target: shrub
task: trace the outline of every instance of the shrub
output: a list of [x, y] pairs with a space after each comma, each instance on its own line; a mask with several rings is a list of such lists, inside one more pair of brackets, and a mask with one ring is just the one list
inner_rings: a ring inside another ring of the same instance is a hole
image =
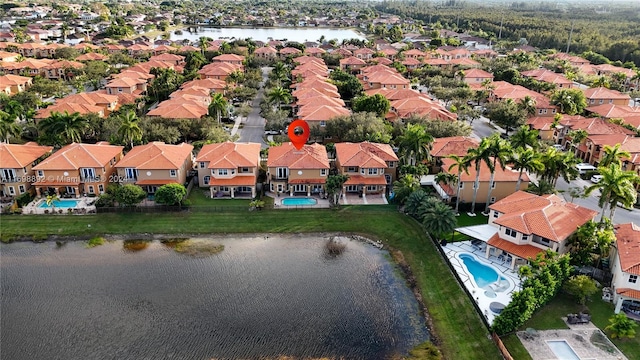
[[23, 207], [25, 206], [33, 200], [34, 198], [30, 192], [26, 192], [16, 197], [15, 200], [18, 206], [19, 207]]
[[94, 237], [88, 240], [86, 248], [91, 248], [102, 245], [104, 244], [105, 240], [103, 237], [97, 236], [98, 237]]

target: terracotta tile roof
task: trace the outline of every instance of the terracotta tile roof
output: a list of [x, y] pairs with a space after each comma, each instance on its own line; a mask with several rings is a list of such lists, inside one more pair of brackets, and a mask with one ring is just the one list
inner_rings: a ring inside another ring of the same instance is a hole
[[365, 61], [356, 57], [352, 56], [347, 58], [339, 60], [341, 66], [344, 65], [365, 65], [366, 63]]
[[568, 127], [573, 130], [583, 129], [590, 135], [615, 134], [624, 134], [633, 135], [634, 132], [619, 125], [611, 123], [609, 121], [599, 118], [573, 118], [567, 119], [564, 115], [562, 120], [560, 121], [560, 125]]
[[78, 61], [103, 61], [108, 59], [108, 56], [99, 53], [95, 53], [91, 52], [79, 56], [75, 59]]
[[363, 55], [371, 55], [375, 53], [373, 50], [365, 47], [366, 48], [360, 48], [353, 51], [353, 54], [356, 55], [360, 54]]
[[525, 71], [521, 73], [523, 76], [530, 77], [539, 81], [556, 84], [572, 84], [573, 82], [565, 77], [563, 74], [553, 72], [547, 69], [534, 69], [536, 70]]
[[189, 45], [185, 45], [187, 46], [180, 47], [178, 50], [178, 51], [183, 53], [188, 52], [200, 52], [200, 48]]
[[616, 293], [624, 296], [640, 300], [640, 290], [637, 290], [629, 288], [616, 288]]
[[175, 119], [198, 119], [204, 116], [208, 113], [208, 107], [200, 103], [194, 102], [193, 101], [185, 102], [184, 99], [170, 99], [159, 104], [158, 107], [148, 112], [146, 116], [152, 116]]
[[385, 71], [381, 71], [379, 72], [371, 73], [367, 75], [366, 79], [363, 80], [367, 83], [371, 83], [385, 85], [409, 85], [410, 81], [399, 74], [391, 72]]
[[[114, 95], [118, 98], [117, 102], [119, 107], [122, 105], [135, 103], [137, 101], [136, 100], [141, 96], [136, 94], [122, 93], [118, 93]], [[103, 94], [107, 95], [107, 91], [106, 89], [103, 89], [94, 91], [96, 93]]]
[[407, 50], [402, 53], [403, 54], [406, 56], [409, 56], [422, 57], [426, 55], [425, 53], [419, 50], [415, 49], [409, 49], [411, 50]]
[[100, 49], [100, 47], [96, 45], [89, 43], [83, 42], [72, 46], [76, 49], [83, 51], [87, 49], [95, 50]]
[[204, 79], [200, 79], [192, 80], [183, 84], [180, 88], [186, 88], [194, 86], [207, 88], [211, 90], [216, 90], [225, 89], [226, 85], [225, 81], [217, 79], [208, 78]]
[[16, 75], [9, 74], [1, 76], [0, 77], [0, 85], [5, 86], [12, 86], [23, 85], [31, 81], [32, 79], [33, 78]]
[[222, 54], [213, 58], [212, 61], [219, 62], [241, 62], [245, 60], [245, 57], [240, 55], [232, 54]]
[[365, 91], [366, 95], [371, 96], [375, 94], [380, 94], [384, 96], [391, 101], [411, 98], [418, 97], [423, 97], [426, 99], [431, 100], [426, 94], [422, 94], [416, 90], [410, 89], [399, 89], [395, 90], [393, 89], [379, 88], [374, 89], [370, 89]]
[[102, 142], [95, 144], [89, 144], [73, 143], [65, 146], [37, 165], [32, 169], [37, 170], [77, 170], [81, 168], [101, 168], [106, 166], [114, 158], [122, 153], [123, 147], [111, 145], [107, 143]]
[[49, 146], [41, 146], [35, 143], [32, 142], [21, 145], [0, 143], [0, 168], [7, 169], [13, 169], [24, 168], [46, 154], [52, 151], [53, 147]]
[[268, 46], [264, 46], [264, 47], [257, 48], [254, 52], [254, 54], [275, 54], [277, 53], [277, 49], [273, 48], [275, 47]]
[[432, 143], [431, 155], [435, 157], [444, 157], [452, 155], [465, 156], [467, 153], [468, 149], [477, 148], [479, 144], [477, 140], [471, 137], [456, 136], [456, 137], [435, 138], [433, 144]]
[[136, 146], [130, 151], [117, 163], [116, 168], [135, 168], [141, 170], [164, 169], [178, 169], [182, 167], [186, 159], [190, 158], [194, 146], [184, 143], [177, 145], [170, 145], [163, 142], [152, 142], [147, 144]]
[[591, 88], [583, 90], [584, 93], [587, 99], [596, 99], [594, 100], [603, 99], [617, 99], [630, 100], [630, 96], [626, 94], [620, 93], [619, 91], [608, 89], [604, 87], [600, 87], [596, 88]]
[[621, 265], [621, 270], [625, 272], [637, 275], [640, 275], [640, 226], [633, 223], [628, 223], [624, 224], [615, 225], [616, 240], [616, 246], [618, 250], [617, 252]]
[[445, 66], [449, 64], [449, 62], [448, 61], [441, 58], [429, 58], [431, 59], [426, 59], [424, 60], [425, 64], [432, 66]]
[[635, 114], [640, 116], [640, 108], [636, 107], [631, 107], [627, 105], [603, 104], [601, 105], [588, 107], [586, 110], [587, 111], [598, 114], [604, 118], [623, 118], [628, 115], [632, 115]]
[[340, 94], [336, 91], [334, 91], [327, 89], [323, 89], [305, 88], [307, 89], [293, 90], [292, 95], [298, 99], [306, 98], [308, 97], [327, 96], [336, 98], [340, 98]]
[[414, 58], [406, 58], [406, 59], [402, 61], [402, 64], [406, 66], [417, 66], [422, 64], [422, 62]]
[[596, 211], [568, 202], [556, 195], [537, 196], [523, 191], [519, 191], [493, 204], [489, 208], [501, 213], [500, 217], [494, 220], [495, 224], [513, 229], [524, 234], [534, 234], [556, 242], [561, 242], [583, 225], [597, 215]]
[[310, 47], [305, 49], [305, 53], [310, 54], [323, 54], [327, 52], [323, 49], [314, 47]]
[[616, 66], [609, 64], [602, 64], [598, 65], [594, 65], [593, 68], [604, 74], [610, 74], [621, 73], [625, 74], [627, 78], [631, 78], [635, 76], [635, 74], [634, 70]]
[[174, 47], [169, 45], [162, 44], [157, 46], [153, 49], [156, 52], [163, 51], [168, 52], [177, 50], [178, 49]]
[[392, 161], [398, 161], [398, 158], [394, 152], [390, 145], [386, 144], [366, 142], [356, 143], [344, 142], [344, 143], [335, 143], [336, 154], [337, 160], [340, 164], [340, 166], [353, 166], [367, 168], [387, 168], [387, 162]]
[[257, 180], [255, 175], [248, 176], [242, 175], [244, 176], [236, 176], [232, 178], [219, 178], [211, 177], [209, 181], [209, 186], [255, 186]]
[[528, 96], [536, 100], [536, 108], [554, 108], [555, 106], [551, 105], [549, 99], [543, 95], [519, 85], [515, 85], [502, 81], [492, 82], [495, 87], [492, 91], [492, 94], [498, 99], [505, 99], [520, 100]]
[[371, 59], [373, 63], [376, 63], [380, 65], [384, 65], [387, 66], [393, 64], [393, 62], [391, 59], [382, 57], [378, 57], [378, 58]]
[[325, 95], [319, 95], [319, 96], [303, 98], [298, 100], [295, 105], [302, 106], [313, 104], [314, 105], [322, 105], [335, 106], [344, 107], [345, 105], [344, 101], [339, 98], [330, 97]]
[[143, 84], [147, 82], [145, 80], [126, 77], [122, 77], [111, 81], [106, 84], [105, 87], [110, 88], [130, 88], [138, 85], [139, 84]]
[[197, 162], [209, 162], [208, 168], [227, 168], [254, 167], [259, 166], [260, 152], [261, 145], [257, 143], [243, 143], [223, 142], [225, 143], [208, 144], [203, 146], [196, 159]]
[[184, 61], [185, 57], [183, 56], [168, 53], [164, 53], [162, 54], [150, 57], [150, 61], [154, 61], [173, 62], [180, 62]]
[[279, 145], [281, 146], [270, 147], [268, 156], [267, 165], [269, 167], [286, 167], [290, 169], [329, 169], [329, 162], [325, 147], [316, 143], [309, 145], [304, 145], [300, 150], [296, 149], [290, 142]]
[[469, 58], [456, 58], [458, 59], [453, 59], [449, 61], [449, 64], [461, 66], [477, 67], [481, 65], [479, 62]]
[[555, 120], [551, 117], [531, 117], [526, 120], [526, 124], [530, 126], [533, 130], [534, 129], [542, 131], [548, 130], [552, 130], [551, 126]]
[[285, 47], [281, 49], [280, 49], [279, 53], [282, 55], [290, 55], [301, 54], [302, 52], [302, 51], [296, 48], [290, 47]]
[[392, 48], [385, 48], [379, 51], [386, 56], [393, 56], [397, 55], [398, 51]]
[[384, 174], [376, 176], [366, 176], [351, 174], [349, 174], [349, 178], [344, 185], [386, 185], [387, 183]]
[[118, 99], [117, 95], [112, 95], [104, 93], [94, 92], [88, 92], [84, 93], [78, 93], [67, 96], [58, 100], [56, 104], [69, 104], [73, 103], [78, 104], [82, 104], [100, 106], [108, 106], [112, 104], [117, 103]]
[[349, 110], [343, 107], [331, 106], [324, 105], [316, 106], [309, 104], [299, 108], [297, 116], [301, 118], [306, 121], [325, 121], [340, 116], [347, 116], [351, 114]]
[[298, 90], [309, 88], [330, 90], [331, 91], [337, 92], [337, 86], [326, 81], [320, 78], [308, 78], [302, 82], [293, 84], [292, 86], [295, 86], [295, 89]]
[[519, 245], [506, 240], [504, 240], [499, 237], [499, 233], [495, 233], [488, 241], [487, 244], [494, 247], [498, 248], [523, 259], [532, 259], [536, 258], [537, 254], [543, 252], [544, 250], [528, 244], [523, 245]]
[[126, 70], [125, 70], [120, 73], [112, 75], [112, 78], [116, 79], [123, 78], [128, 78], [144, 80], [146, 82], [154, 78], [155, 78], [155, 76], [146, 72], [142, 72], [128, 69]]
[[79, 113], [80, 115], [84, 115], [92, 113], [99, 114], [100, 116], [104, 116], [104, 108], [99, 106], [87, 104], [69, 103], [61, 103], [59, 104], [55, 104], [43, 109], [38, 110], [38, 111], [34, 117], [36, 119], [41, 119], [48, 118], [52, 113], [57, 112], [62, 114], [66, 112], [70, 114]]
[[493, 79], [494, 75], [493, 74], [483, 70], [479, 69], [473, 68], [474, 69], [464, 70], [464, 78], [480, 78]]
[[332, 54], [336, 54], [340, 55], [344, 57], [352, 56], [354, 54], [349, 50], [344, 48], [340, 48], [333, 51], [332, 50]]

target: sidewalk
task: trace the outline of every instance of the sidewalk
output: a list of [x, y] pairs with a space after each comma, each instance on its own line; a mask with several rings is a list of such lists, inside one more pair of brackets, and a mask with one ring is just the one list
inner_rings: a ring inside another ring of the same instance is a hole
[[232, 129], [230, 135], [233, 136], [238, 132], [240, 124], [242, 123], [242, 117], [237, 115], [236, 120]]

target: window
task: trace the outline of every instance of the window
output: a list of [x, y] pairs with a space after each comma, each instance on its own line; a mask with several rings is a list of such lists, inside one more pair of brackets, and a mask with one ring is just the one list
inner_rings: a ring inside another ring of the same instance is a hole
[[494, 180], [491, 184], [491, 189], [495, 189], [496, 185], [496, 183]]
[[102, 193], [104, 192], [104, 186], [101, 184], [99, 184], [98, 187], [99, 192]]
[[542, 109], [539, 109], [538, 112], [540, 114], [542, 114]]
[[288, 168], [280, 167], [278, 168], [276, 168], [276, 178], [279, 179], [286, 179], [288, 176], [289, 172]]
[[371, 175], [377, 175], [378, 173], [378, 169], [376, 168], [369, 168], [368, 170], [368, 174]]
[[523, 234], [522, 237], [522, 241], [528, 241], [528, 236], [527, 234]]
[[11, 181], [16, 178], [16, 174], [14, 169], [2, 169], [2, 179], [5, 181], [9, 180], [10, 181]]
[[495, 197], [491, 197], [490, 202], [491, 203], [495, 203], [496, 199]]
[[15, 190], [13, 186], [9, 186], [11, 187], [8, 187], [9, 193], [11, 195], [15, 195]]
[[388, 165], [389, 168], [394, 168], [395, 166], [395, 162], [391, 161], [393, 162], [389, 162]]
[[327, 170], [325, 169], [321, 169], [320, 171], [320, 175], [322, 176], [326, 176], [327, 174]]
[[90, 185], [89, 187], [88, 185], [88, 190], [89, 194], [94, 194], [94, 186]]
[[364, 175], [365, 174], [365, 170], [366, 169], [362, 168], [360, 169], [360, 173]]
[[459, 189], [463, 189], [464, 188], [464, 184], [465, 183], [461, 182], [459, 184]]
[[204, 168], [205, 166], [205, 162], [199, 162], [199, 166], [200, 168]]
[[223, 176], [229, 175], [228, 174], [228, 170], [226, 169], [218, 169], [218, 175]]
[[609, 101], [609, 104], [612, 104], [613, 102], [613, 101], [611, 98]]
[[325, 127], [326, 125], [326, 121], [320, 121], [320, 127]]
[[171, 169], [170, 172], [170, 177], [176, 177], [177, 175], [177, 170]]
[[210, 181], [210, 176], [204, 176], [203, 179], [203, 185], [209, 185]]
[[81, 171], [82, 177], [84, 180], [89, 179], [95, 179], [96, 177], [95, 173], [95, 169], [91, 168], [81, 168]]
[[245, 173], [249, 173], [250, 171], [248, 167], [243, 167], [240, 172]]
[[25, 192], [25, 186], [23, 185], [19, 185], [19, 193], [22, 194]]
[[638, 276], [636, 275], [630, 274], [629, 277], [629, 283], [635, 283], [637, 282]]
[[357, 168], [355, 167], [348, 167], [347, 170], [347, 172], [357, 172]]
[[42, 170], [38, 170], [37, 172], [37, 176], [40, 177], [44, 177], [44, 172]]
[[130, 179], [134, 180], [138, 178], [137, 177], [138, 174], [135, 168], [125, 168], [125, 175], [126, 179]]
[[386, 185], [387, 184], [391, 184], [392, 179], [391, 175], [387, 174], [385, 174]]
[[600, 99], [599, 102], [599, 104], [603, 104], [604, 103], [604, 99]]
[[510, 236], [515, 238], [517, 234], [518, 233], [514, 230], [507, 228], [506, 227], [505, 234], [508, 236]]
[[493, 211], [493, 218], [498, 218], [499, 216], [499, 212], [495, 211]]
[[367, 191], [377, 191], [378, 189], [378, 187], [374, 185], [370, 185], [366, 187]]

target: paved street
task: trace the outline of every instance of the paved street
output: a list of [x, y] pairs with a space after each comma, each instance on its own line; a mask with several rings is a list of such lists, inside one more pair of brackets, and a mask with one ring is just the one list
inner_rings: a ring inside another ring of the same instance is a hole
[[475, 137], [479, 140], [483, 138], [487, 137], [498, 131], [500, 132], [504, 132], [493, 124], [490, 123], [488, 118], [481, 116], [480, 118], [473, 121], [471, 125], [473, 131], [471, 136]]
[[[259, 115], [260, 109], [259, 105], [264, 97], [264, 88], [262, 87], [258, 90], [257, 94], [252, 103], [252, 110], [243, 124], [243, 128], [238, 131], [240, 135], [238, 142], [252, 142], [261, 144], [263, 149], [267, 147], [267, 145], [263, 140], [264, 134], [264, 124], [265, 120]], [[263, 78], [262, 86], [263, 85], [271, 69], [267, 67], [262, 68]]]

